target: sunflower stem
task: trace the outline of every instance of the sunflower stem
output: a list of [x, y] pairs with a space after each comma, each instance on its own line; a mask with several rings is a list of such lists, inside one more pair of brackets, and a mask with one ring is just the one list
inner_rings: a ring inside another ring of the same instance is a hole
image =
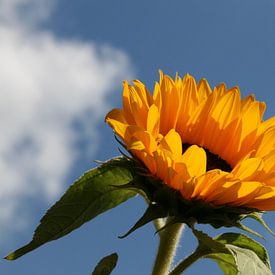
[[157, 232], [162, 228], [165, 226], [165, 219], [163, 218], [159, 218], [154, 220], [154, 225], [156, 229]]
[[[160, 239], [159, 246], [152, 273], [152, 275], [168, 275], [169, 273], [170, 268], [175, 256], [179, 241], [183, 231], [183, 224], [179, 223], [174, 224], [168, 226], [168, 227], [160, 231], [159, 234]], [[171, 219], [167, 219], [166, 224], [168, 224], [170, 220]]]
[[202, 253], [197, 250], [190, 255], [179, 263], [169, 274], [170, 275], [179, 275], [189, 267], [196, 261], [202, 257], [203, 256]]

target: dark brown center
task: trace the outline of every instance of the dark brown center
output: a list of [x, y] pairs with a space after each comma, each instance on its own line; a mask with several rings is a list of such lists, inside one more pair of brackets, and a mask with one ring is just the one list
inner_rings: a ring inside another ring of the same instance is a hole
[[[230, 172], [232, 171], [232, 167], [223, 159], [218, 155], [215, 154], [211, 152], [206, 148], [203, 149], [205, 150], [207, 157], [207, 164], [206, 171], [212, 170], [215, 169], [219, 169], [226, 172]], [[184, 153], [191, 145], [187, 143], [183, 144], [182, 145], [182, 152]]]

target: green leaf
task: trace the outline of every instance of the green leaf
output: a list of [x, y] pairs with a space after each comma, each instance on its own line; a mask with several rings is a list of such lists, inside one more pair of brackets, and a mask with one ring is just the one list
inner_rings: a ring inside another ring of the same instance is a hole
[[215, 260], [223, 271], [225, 275], [243, 275], [252, 274], [270, 275], [272, 274], [268, 255], [266, 249], [262, 245], [245, 235], [236, 233], [226, 233], [216, 237], [212, 238], [203, 232], [197, 230], [193, 227], [191, 227], [195, 236], [198, 238], [199, 245], [195, 253], [197, 255], [201, 258], [207, 258]]
[[192, 227], [193, 232], [200, 242], [196, 253], [202, 257], [212, 259], [216, 261], [224, 273], [226, 275], [254, 275], [272, 275], [269, 259], [266, 249], [262, 245], [245, 235], [236, 233], [225, 233], [213, 239], [206, 234], [193, 228]]
[[113, 253], [101, 259], [99, 263], [97, 265], [92, 273], [92, 275], [107, 275], [111, 274], [111, 273], [116, 266], [118, 258], [118, 257], [117, 253]]
[[212, 253], [214, 254], [209, 254], [204, 257], [205, 258], [214, 259], [212, 260], [216, 261], [219, 266], [225, 275], [234, 275], [238, 274], [238, 271], [235, 260], [231, 253]]
[[267, 267], [256, 254], [254, 251], [247, 249], [241, 248], [237, 246], [231, 245], [228, 244], [227, 247], [232, 251], [239, 271], [238, 275], [248, 275], [246, 274], [253, 275], [260, 275], [258, 274], [265, 275], [272, 275], [271, 269]]
[[5, 259], [12, 260], [16, 259], [29, 252], [50, 241], [58, 239], [76, 229], [85, 223], [94, 218], [98, 215], [120, 204], [133, 196], [137, 193], [131, 190], [117, 188], [116, 186], [125, 185], [134, 179], [127, 159], [120, 157], [109, 161], [87, 172], [81, 177], [69, 188], [58, 202], [54, 206], [50, 208], [41, 220], [39, 225], [35, 231], [32, 241], [26, 245], [5, 257]]
[[221, 235], [214, 239], [226, 245], [234, 245], [234, 246], [246, 249], [253, 251], [268, 268], [270, 268], [270, 263], [268, 254], [266, 250], [262, 245], [251, 238], [243, 234], [235, 233], [225, 233]]

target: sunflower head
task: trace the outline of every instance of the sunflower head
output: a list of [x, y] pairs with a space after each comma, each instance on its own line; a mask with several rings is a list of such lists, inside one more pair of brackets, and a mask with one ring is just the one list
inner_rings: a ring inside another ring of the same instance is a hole
[[[153, 186], [148, 194], [151, 200], [163, 201], [163, 190], [168, 194], [169, 203], [165, 200], [161, 204], [172, 205], [181, 216], [195, 217], [199, 221], [204, 222], [207, 214], [211, 212], [212, 219], [226, 213], [229, 219], [240, 220], [246, 214], [257, 211], [275, 210], [275, 116], [263, 121], [265, 103], [257, 101], [254, 96], [250, 95], [242, 99], [238, 86], [227, 89], [224, 83], [211, 89], [207, 81], [203, 79], [197, 83], [193, 77], [188, 75], [182, 78], [177, 75], [174, 79], [160, 72], [160, 79], [155, 85], [154, 89], [151, 94], [144, 84], [136, 79], [132, 85], [124, 81], [123, 88], [123, 109], [114, 109], [107, 114], [106, 121], [120, 138], [125, 147], [144, 169], [143, 174], [147, 175], [143, 181], [143, 189], [148, 190], [149, 185]], [[177, 201], [176, 207], [172, 200]]]

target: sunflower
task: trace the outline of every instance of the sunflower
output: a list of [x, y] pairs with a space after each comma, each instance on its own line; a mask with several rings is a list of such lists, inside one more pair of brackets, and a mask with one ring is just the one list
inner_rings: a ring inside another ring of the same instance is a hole
[[227, 90], [225, 84], [221, 84], [212, 90], [207, 81], [203, 79], [196, 83], [195, 79], [188, 74], [183, 78], [176, 75], [174, 79], [160, 72], [160, 80], [156, 83], [152, 95], [141, 81], [134, 80], [132, 85], [126, 82], [123, 83], [123, 109], [114, 109], [107, 114], [106, 121], [122, 140], [128, 150], [145, 165], [149, 172], [171, 188], [178, 190], [185, 200], [194, 201], [202, 201], [215, 207], [225, 206], [242, 207], [260, 210], [275, 210], [275, 117], [264, 120], [265, 103], [257, 101], [252, 94], [242, 100], [238, 86]]

